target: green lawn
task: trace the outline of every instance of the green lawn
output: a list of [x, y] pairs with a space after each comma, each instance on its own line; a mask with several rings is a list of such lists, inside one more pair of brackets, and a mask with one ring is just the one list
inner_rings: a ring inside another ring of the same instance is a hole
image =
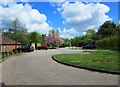
[[120, 72], [120, 68], [118, 66], [118, 52], [114, 51], [106, 50], [98, 50], [96, 51], [90, 51], [91, 54], [66, 54], [54, 55], [53, 58], [58, 61], [69, 64], [78, 66], [83, 67], [91, 68], [101, 70], [116, 72]]

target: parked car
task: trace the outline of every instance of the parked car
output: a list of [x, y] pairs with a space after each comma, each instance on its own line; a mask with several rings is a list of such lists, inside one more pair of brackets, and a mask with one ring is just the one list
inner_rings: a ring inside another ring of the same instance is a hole
[[33, 46], [22, 46], [21, 49], [22, 52], [30, 52], [34, 51], [34, 50]]
[[39, 46], [35, 49], [39, 50], [43, 49], [48, 50], [49, 47], [47, 46]]
[[96, 44], [88, 44], [84, 46], [83, 45], [82, 49], [96, 49], [97, 48]]
[[12, 50], [14, 52], [20, 52], [19, 48], [21, 47], [19, 47]]
[[34, 51], [34, 50], [33, 46], [23, 46], [19, 47], [15, 49], [13, 49], [13, 52], [21, 52], [19, 51], [24, 52], [30, 52]]

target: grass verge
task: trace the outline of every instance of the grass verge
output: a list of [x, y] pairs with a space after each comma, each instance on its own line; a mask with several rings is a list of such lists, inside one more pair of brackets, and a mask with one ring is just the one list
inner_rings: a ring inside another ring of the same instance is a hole
[[9, 57], [18, 56], [22, 55], [24, 53], [20, 52], [3, 52], [1, 53], [0, 54], [0, 63], [9, 58]]
[[73, 66], [82, 67], [94, 70], [102, 71], [106, 72], [110, 72], [120, 74], [120, 69], [118, 61], [119, 54], [117, 53], [119, 52], [107, 50], [98, 50], [96, 51], [90, 51], [91, 54], [63, 54], [55, 55], [54, 54], [53, 59], [64, 64], [73, 65]]

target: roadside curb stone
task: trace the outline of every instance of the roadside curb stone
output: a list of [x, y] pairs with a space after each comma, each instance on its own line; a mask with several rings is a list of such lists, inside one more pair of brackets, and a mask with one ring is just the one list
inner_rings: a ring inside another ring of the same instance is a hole
[[57, 60], [52, 56], [52, 59], [57, 62], [61, 64], [73, 67], [81, 69], [86, 69], [87, 70], [94, 71], [102, 73], [106, 73], [111, 74], [120, 75], [120, 72], [115, 72], [102, 70], [96, 69], [85, 67], [74, 65], [69, 64], [67, 63], [61, 62]]

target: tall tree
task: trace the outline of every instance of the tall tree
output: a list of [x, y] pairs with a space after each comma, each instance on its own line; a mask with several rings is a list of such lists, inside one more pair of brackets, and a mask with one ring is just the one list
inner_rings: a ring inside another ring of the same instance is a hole
[[56, 44], [60, 45], [58, 44], [63, 44], [64, 43], [63, 39], [60, 38], [59, 33], [59, 32], [54, 30], [50, 30], [49, 33], [49, 35], [45, 37], [44, 41], [45, 41], [46, 44], [54, 46], [53, 47], [53, 49], [55, 44]]
[[23, 44], [28, 44], [29, 42], [28, 38], [27, 27], [21, 23], [20, 22], [17, 18], [16, 19], [12, 21], [7, 25], [6, 26], [7, 28], [5, 33], [4, 31], [4, 35], [5, 35], [14, 40], [17, 42], [19, 42]]
[[93, 39], [91, 38], [95, 35], [96, 31], [92, 29], [88, 29], [90, 30], [87, 30], [85, 35], [90, 38]]
[[42, 35], [36, 32], [31, 32], [29, 36], [30, 36], [30, 42], [33, 43], [42, 43]]
[[96, 34], [96, 35], [98, 39], [111, 36], [115, 35], [117, 33], [116, 24], [115, 23], [110, 21], [107, 21], [103, 23], [104, 24], [99, 27], [101, 28], [99, 28], [97, 33]]
[[114, 22], [110, 21], [107, 21], [103, 23], [100, 27], [100, 29], [105, 28], [116, 28], [116, 24]]

